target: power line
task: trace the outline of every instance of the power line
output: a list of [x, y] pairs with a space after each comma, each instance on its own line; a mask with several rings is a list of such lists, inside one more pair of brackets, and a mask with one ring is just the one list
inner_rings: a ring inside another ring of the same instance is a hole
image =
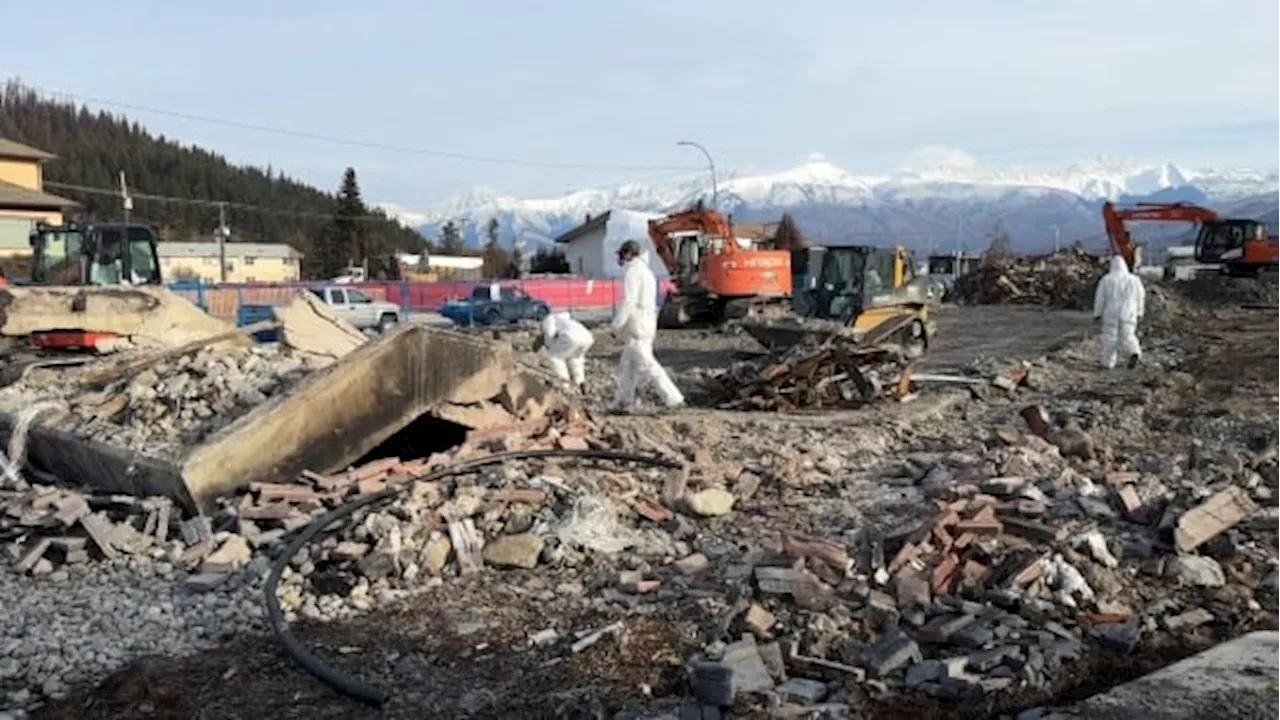
[[[177, 204], [182, 204], [214, 208], [222, 207], [278, 216], [286, 216], [322, 219], [336, 219], [340, 218], [370, 222], [395, 222], [395, 219], [387, 215], [370, 214], [362, 215], [338, 215], [334, 213], [326, 213], [277, 209], [247, 203], [190, 198], [154, 194], [131, 191], [130, 196], [135, 199]], [[63, 190], [93, 195], [120, 197], [120, 189], [93, 187], [64, 183], [46, 181], [43, 185]]]
[[90, 103], [211, 124], [322, 142], [402, 153], [422, 155], [444, 159], [549, 169], [617, 171], [695, 171], [697, 167], [678, 165], [606, 165], [545, 162], [519, 158], [475, 155], [449, 151], [409, 147], [276, 127], [234, 120], [229, 120], [82, 95], [43, 89], [44, 94], [86, 104]]

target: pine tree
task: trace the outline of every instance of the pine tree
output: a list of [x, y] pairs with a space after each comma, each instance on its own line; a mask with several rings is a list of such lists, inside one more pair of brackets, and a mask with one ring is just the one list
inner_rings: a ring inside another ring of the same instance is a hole
[[366, 244], [366, 237], [362, 225], [363, 219], [368, 213], [362, 200], [354, 168], [348, 167], [344, 173], [336, 204], [335, 221], [339, 246], [348, 259], [358, 264], [364, 261], [371, 253]]
[[551, 249], [539, 248], [530, 259], [530, 272], [537, 274], [570, 274], [572, 271], [569, 263], [563, 252], [557, 249]]
[[775, 235], [775, 244], [778, 249], [789, 250], [797, 250], [807, 248], [809, 244], [800, 232], [793, 217], [788, 213], [783, 213]]
[[464, 247], [459, 228], [451, 219], [441, 227], [440, 242], [442, 254], [447, 255], [461, 255]]
[[499, 244], [499, 235], [500, 225], [497, 218], [491, 218], [486, 225], [486, 229], [487, 245], [496, 246]]

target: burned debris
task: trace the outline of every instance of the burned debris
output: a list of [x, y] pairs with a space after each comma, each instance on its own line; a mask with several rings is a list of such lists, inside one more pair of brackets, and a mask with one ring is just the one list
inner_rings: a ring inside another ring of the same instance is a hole
[[989, 256], [973, 271], [956, 279], [953, 295], [958, 301], [970, 304], [1028, 304], [1079, 310], [1092, 309], [1094, 287], [1107, 268], [1107, 258], [1093, 255], [1080, 248], [1073, 247], [1056, 253], [1026, 258], [1010, 255], [1002, 256]]
[[[21, 485], [0, 490], [0, 592], [28, 593], [33, 603], [0, 625], [0, 695], [19, 708], [50, 701], [121, 666], [149, 641], [178, 656], [213, 647], [228, 633], [294, 632], [303, 644], [316, 642], [314, 623], [327, 623], [321, 654], [335, 670], [374, 678], [374, 669], [499, 661], [578, 698], [617, 685], [606, 708], [692, 716], [776, 713], [838, 717], [897, 702], [971, 708], [1045, 697], [1091, 666], [1089, 658], [1125, 656], [1168, 641], [1196, 645], [1265, 623], [1277, 606], [1275, 433], [1229, 405], [1197, 415], [1205, 390], [1193, 376], [1195, 357], [1178, 339], [1152, 339], [1150, 369], [1099, 381], [1076, 344], [1031, 363], [991, 362], [969, 375], [915, 372], [907, 354], [883, 344], [801, 343], [703, 374], [715, 406], [784, 411], [883, 406], [872, 411], [798, 419], [779, 412], [719, 413], [703, 408], [671, 416], [608, 417], [563, 399], [512, 352], [472, 338], [445, 362], [421, 349], [420, 328], [351, 350], [390, 376], [415, 369], [425, 376], [422, 402], [398, 404], [408, 388], [342, 374], [346, 360], [301, 361], [303, 350], [222, 344], [184, 353], [113, 378], [103, 375], [121, 357], [70, 368], [35, 368], [16, 387], [25, 392], [56, 384], [64, 411], [34, 419], [30, 442], [53, 426], [99, 439], [182, 437], [185, 408], [234, 402], [245, 414], [199, 433], [198, 446], [225, 449], [218, 462], [269, 452], [260, 423], [302, 396], [312, 422], [347, 420], [364, 439], [321, 462], [304, 462], [217, 489], [198, 507], [158, 493], [127, 494], [75, 475], [51, 478], [34, 456]], [[932, 382], [964, 389], [957, 403], [909, 419], [892, 411]], [[313, 395], [342, 377], [378, 402]], [[348, 420], [387, 406], [403, 409], [403, 421], [371, 426]], [[461, 365], [470, 352], [496, 362], [443, 378], [423, 368]], [[188, 448], [177, 463], [191, 484], [202, 466]], [[240, 378], [265, 396], [257, 405], [238, 402]], [[451, 634], [437, 645], [397, 623]], [[373, 683], [412, 695], [391, 673]], [[124, 407], [102, 418], [91, 413], [110, 402]], [[593, 689], [568, 688], [592, 670]], [[130, 425], [161, 426], [149, 436]]]
[[801, 344], [762, 360], [738, 362], [708, 378], [708, 388], [717, 406], [726, 409], [777, 410], [855, 408], [899, 394], [906, 395], [907, 360], [899, 348], [878, 346], [868, 348], [839, 343], [829, 343], [818, 347]]

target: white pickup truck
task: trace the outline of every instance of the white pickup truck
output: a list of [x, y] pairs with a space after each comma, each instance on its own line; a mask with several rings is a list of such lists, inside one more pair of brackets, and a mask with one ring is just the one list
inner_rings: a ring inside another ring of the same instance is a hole
[[376, 301], [360, 289], [348, 286], [329, 285], [312, 288], [314, 294], [333, 309], [336, 314], [361, 331], [376, 330], [384, 333], [389, 331], [405, 317], [402, 309], [394, 303]]

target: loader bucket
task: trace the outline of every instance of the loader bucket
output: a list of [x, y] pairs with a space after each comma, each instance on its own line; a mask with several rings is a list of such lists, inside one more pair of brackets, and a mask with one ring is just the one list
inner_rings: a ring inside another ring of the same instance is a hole
[[129, 338], [141, 345], [175, 347], [196, 340], [233, 330], [235, 326], [207, 314], [185, 298], [161, 287], [135, 286], [37, 287], [6, 287], [0, 291], [0, 335], [16, 337], [59, 331], [106, 334]]
[[[473, 427], [530, 418], [564, 401], [550, 380], [517, 364], [512, 346], [477, 337], [408, 324], [393, 333], [362, 346], [331, 365], [309, 375], [288, 393], [271, 399], [197, 445], [188, 447], [177, 460], [143, 457], [103, 443], [87, 441], [52, 428], [33, 427], [29, 442], [29, 455], [35, 463], [64, 478], [75, 478], [106, 492], [169, 496], [191, 509], [210, 511], [216, 498], [254, 482], [293, 483], [304, 469], [327, 473], [347, 467], [422, 416], [430, 415]], [[13, 427], [13, 419], [0, 413], [0, 430]]]

